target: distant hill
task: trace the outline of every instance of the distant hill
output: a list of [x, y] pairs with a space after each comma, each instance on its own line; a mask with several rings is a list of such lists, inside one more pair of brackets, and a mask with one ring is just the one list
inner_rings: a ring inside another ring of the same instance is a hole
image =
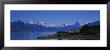
[[94, 22], [86, 24], [89, 26], [96, 25], [100, 25], [100, 21], [96, 21]]

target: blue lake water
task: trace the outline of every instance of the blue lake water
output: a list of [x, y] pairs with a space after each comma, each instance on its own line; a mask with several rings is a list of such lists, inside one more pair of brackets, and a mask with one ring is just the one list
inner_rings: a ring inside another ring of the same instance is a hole
[[37, 37], [44, 36], [46, 36], [51, 35], [57, 33], [55, 32], [11, 32], [11, 40], [37, 40]]

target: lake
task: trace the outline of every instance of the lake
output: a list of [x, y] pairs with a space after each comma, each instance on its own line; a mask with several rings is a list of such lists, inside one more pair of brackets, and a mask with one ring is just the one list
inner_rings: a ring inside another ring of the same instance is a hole
[[37, 37], [44, 36], [46, 36], [56, 34], [56, 32], [11, 32], [11, 40], [37, 40]]

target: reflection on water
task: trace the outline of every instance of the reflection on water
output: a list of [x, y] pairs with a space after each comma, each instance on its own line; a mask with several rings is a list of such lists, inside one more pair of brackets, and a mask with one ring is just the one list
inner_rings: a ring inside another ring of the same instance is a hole
[[41, 36], [45, 36], [55, 34], [57, 32], [11, 32], [11, 40], [36, 40], [37, 38], [37, 37]]

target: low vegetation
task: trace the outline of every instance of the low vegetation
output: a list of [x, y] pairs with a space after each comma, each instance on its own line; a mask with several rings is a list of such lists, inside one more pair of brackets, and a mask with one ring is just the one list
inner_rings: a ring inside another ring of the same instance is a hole
[[84, 27], [83, 25], [81, 29], [72, 31], [73, 30], [65, 32], [60, 32], [60, 31], [53, 35], [45, 36], [43, 36], [36, 38], [42, 40], [43, 38], [43, 40], [46, 39], [46, 40], [49, 39], [53, 40], [51, 39], [55, 40], [53, 39], [62, 40], [100, 40], [100, 25], [91, 25], [93, 26], [84, 25]]

